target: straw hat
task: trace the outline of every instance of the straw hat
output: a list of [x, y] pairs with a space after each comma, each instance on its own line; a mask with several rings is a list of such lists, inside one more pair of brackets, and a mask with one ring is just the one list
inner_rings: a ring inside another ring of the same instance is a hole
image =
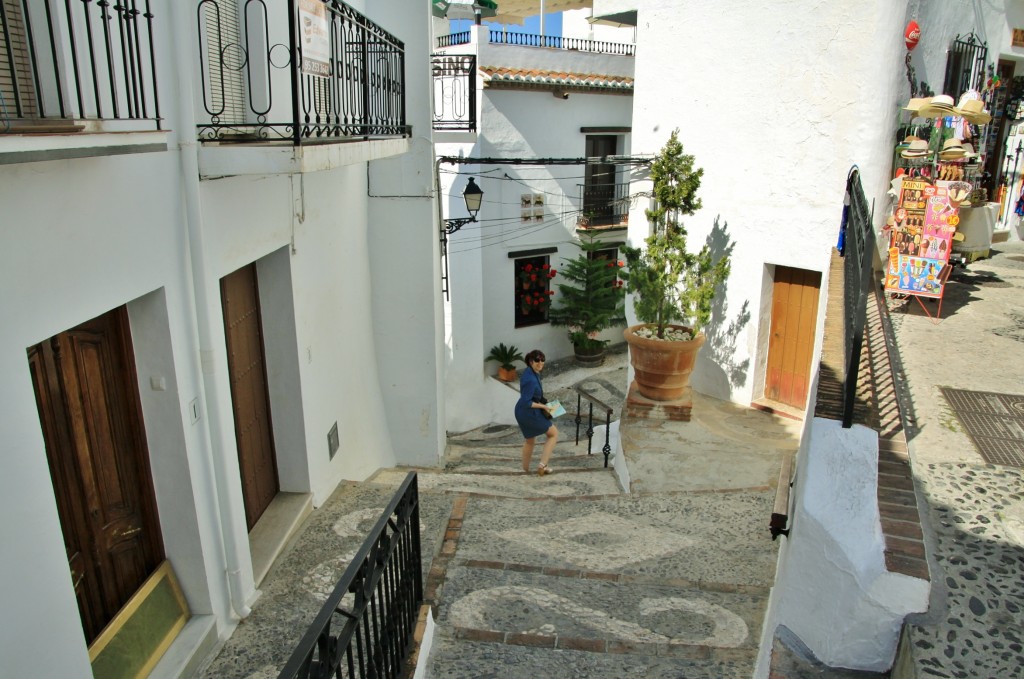
[[911, 141], [908, 147], [901, 152], [901, 156], [904, 158], [924, 158], [929, 154], [927, 141], [919, 139], [916, 139]]
[[953, 98], [948, 95], [937, 95], [925, 104], [920, 107], [918, 114], [922, 117], [938, 118], [952, 116], [958, 116], [959, 112], [954, 106]]
[[992, 117], [989, 112], [984, 109], [984, 105], [982, 101], [975, 99], [965, 101], [961, 101], [959, 108], [963, 117], [972, 123], [979, 124], [986, 124], [991, 121]]
[[980, 155], [974, 151], [973, 146], [969, 143], [964, 143], [962, 146], [965, 154], [965, 158], [971, 159], [972, 158], [976, 158]]
[[964, 158], [966, 154], [961, 141], [955, 137], [945, 140], [939, 156], [941, 160], [955, 160]]
[[929, 98], [925, 97], [923, 98], [912, 98], [903, 108], [903, 110], [911, 112], [915, 114], [915, 118], [918, 115], [921, 108], [930, 102]]

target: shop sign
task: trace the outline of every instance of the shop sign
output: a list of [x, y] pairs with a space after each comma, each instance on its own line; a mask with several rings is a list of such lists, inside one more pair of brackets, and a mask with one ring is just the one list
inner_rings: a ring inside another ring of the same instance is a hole
[[886, 291], [932, 298], [941, 298], [948, 275], [947, 269], [955, 231], [958, 224], [960, 202], [970, 193], [963, 188], [971, 186], [965, 182], [938, 181], [935, 185], [921, 179], [903, 179], [899, 204], [894, 214], [895, 224], [890, 235], [885, 286]]
[[302, 72], [311, 75], [321, 77], [331, 77], [329, 27], [325, 4], [319, 0], [299, 0], [298, 14], [299, 18], [300, 43], [302, 55], [301, 68]]
[[1024, 28], [1014, 28], [1012, 31], [1012, 47], [1024, 47]]

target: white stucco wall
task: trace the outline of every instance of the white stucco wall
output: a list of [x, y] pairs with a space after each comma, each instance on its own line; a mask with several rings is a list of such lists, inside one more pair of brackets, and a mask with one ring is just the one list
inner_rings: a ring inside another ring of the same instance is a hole
[[[7, 320], [0, 331], [0, 425], [4, 432], [0, 506], [5, 515], [0, 556], [0, 651], [6, 676], [92, 677], [67, 562], [25, 349], [120, 305], [127, 305], [163, 542], [194, 616], [210, 616], [220, 637], [227, 636], [256, 596], [238, 471], [219, 286], [220, 278], [249, 263], [257, 263], [264, 322], [269, 386], [282, 491], [311, 492], [319, 505], [342, 479], [363, 479], [380, 467], [436, 460], [443, 445], [441, 310], [429, 136], [427, 4], [415, 11], [375, 3], [373, 18], [406, 42], [407, 102], [416, 140], [392, 145], [343, 145], [348, 154], [318, 148], [315, 172], [293, 173], [296, 163], [281, 162], [286, 172], [262, 174], [252, 169], [281, 152], [254, 151], [247, 169], [242, 148], [225, 149], [219, 167], [242, 167], [200, 182], [195, 127], [198, 110], [194, 6], [176, 4], [154, 22], [163, 120], [167, 152], [0, 165], [0, 203], [5, 207], [0, 252], [0, 305]], [[372, 198], [367, 157], [394, 154], [409, 145], [413, 152], [375, 166], [372, 187], [397, 188], [398, 198]], [[326, 434], [337, 420], [342, 450], [329, 461]], [[0, 152], [24, 146], [25, 138], [0, 137]], [[197, 422], [189, 419], [193, 401], [200, 409]]]
[[[704, 208], [685, 221], [694, 247], [700, 247], [717, 219], [735, 243], [724, 313], [716, 322], [721, 332], [746, 309], [750, 315], [729, 347], [717, 346], [716, 352], [741, 369], [726, 378], [723, 367], [709, 361], [712, 352], [703, 351], [692, 381], [698, 391], [744, 403], [761, 396], [764, 376], [755, 360], [769, 339], [760, 329], [766, 267], [781, 265], [823, 272], [837, 236], [846, 176], [852, 164], [860, 165], [869, 199], [882, 196], [887, 187], [902, 43], [903, 3], [878, 0], [808, 5], [794, 0], [765, 5], [730, 0], [720, 3], [683, 2], [671, 4], [639, 1], [633, 128], [633, 153], [657, 153], [675, 127], [686, 150], [705, 171], [700, 194]], [[646, 205], [635, 205], [630, 221], [630, 240], [639, 243], [649, 230], [642, 212]], [[819, 308], [819, 331], [824, 317]]]

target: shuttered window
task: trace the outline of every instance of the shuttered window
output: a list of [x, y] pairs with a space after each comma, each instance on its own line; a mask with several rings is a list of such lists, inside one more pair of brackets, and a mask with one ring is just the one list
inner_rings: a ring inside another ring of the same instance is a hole
[[39, 115], [37, 100], [31, 72], [31, 61], [26, 29], [20, 0], [0, 0], [2, 4], [2, 26], [0, 32], [0, 112], [0, 119], [5, 123], [18, 118], [33, 118]]
[[209, 65], [209, 71], [206, 75], [207, 101], [210, 112], [224, 124], [241, 124], [245, 122], [245, 88], [243, 76], [246, 58], [241, 37], [238, 2], [234, 0], [209, 0], [201, 5], [202, 18], [205, 23], [206, 49], [207, 54], [205, 63]]

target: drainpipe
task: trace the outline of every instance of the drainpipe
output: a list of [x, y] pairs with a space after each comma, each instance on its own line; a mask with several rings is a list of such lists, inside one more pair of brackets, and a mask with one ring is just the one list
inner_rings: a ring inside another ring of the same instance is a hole
[[230, 500], [225, 489], [233, 477], [217, 443], [224, 440], [222, 423], [224, 418], [218, 407], [219, 403], [212, 338], [220, 318], [219, 303], [211, 303], [205, 253], [203, 212], [201, 202], [198, 160], [197, 123], [194, 110], [195, 79], [193, 74], [195, 46], [192, 42], [195, 26], [191, 20], [189, 3], [173, 3], [173, 33], [178, 75], [178, 94], [179, 149], [185, 198], [186, 225], [193, 290], [196, 330], [200, 345], [201, 378], [205, 401], [207, 443], [210, 453], [214, 482], [211, 489], [216, 499], [219, 520], [216, 524], [219, 530], [230, 606], [239, 619], [246, 619], [252, 613], [244, 597], [241, 564], [251, 559], [247, 542], [238, 540], [234, 526], [245, 523], [239, 509]]

